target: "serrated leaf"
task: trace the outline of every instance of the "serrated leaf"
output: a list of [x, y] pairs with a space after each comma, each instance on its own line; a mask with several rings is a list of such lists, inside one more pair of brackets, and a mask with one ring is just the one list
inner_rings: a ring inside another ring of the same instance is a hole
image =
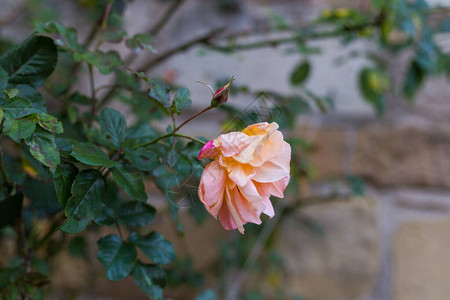
[[119, 219], [123, 222], [129, 225], [134, 226], [144, 226], [152, 221], [156, 212], [155, 208], [147, 204], [142, 202], [133, 201], [131, 202], [127, 202], [121, 205], [119, 209]]
[[297, 65], [291, 75], [290, 80], [293, 85], [300, 85], [307, 79], [310, 72], [311, 67], [309, 62], [308, 61], [304, 61]]
[[59, 151], [60, 151], [60, 155], [64, 157], [69, 158], [73, 148], [73, 146], [77, 144], [79, 142], [75, 140], [68, 138], [56, 138], [55, 141]]
[[28, 99], [17, 97], [8, 100], [0, 106], [5, 111], [9, 112], [14, 118], [18, 118], [23, 117], [32, 113], [33, 113], [33, 111], [31, 103]]
[[111, 170], [113, 174], [115, 180], [118, 185], [122, 187], [125, 192], [134, 199], [141, 201], [147, 201], [147, 196], [145, 192], [145, 187], [141, 177], [139, 175], [131, 173], [126, 170], [122, 164], [116, 164]]
[[143, 148], [138, 148], [140, 149], [133, 150], [129, 149], [125, 149], [125, 158], [132, 162], [135, 167], [140, 170], [145, 171], [150, 171], [157, 167], [160, 164], [158, 156], [156, 152]]
[[77, 233], [85, 229], [89, 222], [93, 220], [101, 213], [102, 205], [105, 195], [105, 190], [106, 188], [104, 179], [98, 170], [88, 169], [82, 171], [76, 176], [71, 189], [72, 196], [68, 200], [65, 207], [65, 214], [68, 218], [61, 229], [69, 233]]
[[33, 86], [26, 84], [19, 84], [15, 86], [19, 91], [19, 95], [23, 98], [25, 98], [29, 100], [32, 106], [32, 108], [34, 108], [42, 112], [47, 112], [47, 107], [46, 102], [43, 97]]
[[73, 93], [69, 99], [69, 102], [74, 103], [86, 105], [88, 105], [92, 104], [92, 99], [88, 97], [77, 92]]
[[35, 131], [30, 138], [25, 141], [30, 148], [30, 153], [39, 161], [50, 168], [53, 173], [60, 162], [60, 157], [58, 149], [55, 142], [55, 138], [53, 135], [38, 128]]
[[90, 143], [86, 142], [84, 143], [79, 143], [73, 146], [72, 150], [71, 155], [81, 162], [89, 165], [98, 166], [104, 166], [109, 168], [114, 166], [115, 162], [110, 160], [107, 154], [103, 151], [97, 146]]
[[172, 243], [163, 238], [164, 236], [156, 232], [152, 232], [145, 236], [140, 236], [136, 233], [132, 232], [128, 240], [141, 249], [144, 254], [152, 261], [157, 264], [167, 264], [171, 262], [175, 259], [175, 252]]
[[179, 89], [178, 89], [177, 93], [174, 98], [173, 103], [175, 110], [175, 111], [178, 115], [182, 112], [181, 111], [190, 107], [193, 101], [189, 98], [190, 96], [189, 90], [185, 88], [181, 88]]
[[33, 34], [26, 40], [22, 43], [13, 47], [1, 56], [0, 57], [0, 66], [8, 73], [9, 79], [9, 83], [22, 83], [30, 84], [34, 86], [40, 86], [44, 81], [53, 71], [56, 65], [57, 59], [57, 50], [51, 38], [41, 36], [37, 36]]
[[73, 182], [75, 178], [78, 173], [78, 169], [73, 165], [69, 163], [63, 162], [57, 168], [54, 174], [54, 184], [56, 192], [57, 199], [60, 204], [62, 208], [65, 208], [68, 200], [71, 196], [71, 190]]
[[17, 143], [20, 143], [20, 139], [28, 139], [32, 135], [36, 128], [36, 124], [34, 120], [29, 118], [18, 119], [14, 119], [8, 112], [4, 114], [5, 119], [3, 123], [3, 133], [7, 135]]
[[126, 31], [122, 30], [118, 30], [120, 31], [112, 32], [108, 32], [104, 33], [103, 38], [103, 40], [113, 43], [117, 43], [121, 42], [123, 38], [127, 36], [127, 35]]
[[58, 121], [58, 119], [46, 113], [40, 112], [40, 113], [36, 115], [39, 125], [44, 129], [50, 132], [59, 134], [63, 133], [63, 128], [62, 123]]
[[78, 52], [82, 52], [83, 50], [82, 46], [78, 42], [77, 33], [75, 29], [70, 27], [67, 27], [58, 22], [49, 22], [45, 23], [36, 23], [36, 30], [39, 34], [48, 36], [54, 39], [57, 45], [60, 46], [65, 47]]
[[110, 140], [116, 147], [120, 147], [126, 137], [126, 123], [125, 119], [122, 114], [110, 108], [106, 108], [101, 111], [100, 117], [100, 125], [103, 132]]
[[127, 242], [122, 242], [119, 236], [113, 234], [102, 238], [97, 242], [98, 246], [98, 258], [105, 268], [105, 277], [112, 281], [116, 281], [127, 277], [133, 269], [137, 258], [137, 251], [134, 245]]
[[164, 270], [159, 267], [159, 266], [151, 264], [145, 264], [139, 261], [138, 261], [132, 274], [133, 278], [134, 278], [137, 285], [153, 300], [158, 300], [163, 299], [163, 292], [162, 288], [165, 284], [166, 278]]
[[162, 82], [156, 81], [152, 81], [150, 84], [150, 89], [148, 93], [148, 95], [152, 100], [156, 101], [161, 104], [166, 108], [170, 107], [169, 101], [170, 99], [168, 87]]

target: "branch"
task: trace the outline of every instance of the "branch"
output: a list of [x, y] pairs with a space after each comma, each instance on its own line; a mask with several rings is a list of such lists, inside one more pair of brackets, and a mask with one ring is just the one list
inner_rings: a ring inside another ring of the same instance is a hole
[[217, 28], [212, 30], [201, 36], [192, 40], [186, 42], [169, 50], [157, 57], [144, 64], [137, 72], [145, 72], [151, 69], [157, 65], [163, 62], [170, 57], [180, 52], [184, 51], [197, 44], [208, 44], [210, 40], [216, 36], [225, 29], [221, 27], [222, 28]]
[[157, 35], [160, 31], [168, 22], [173, 16], [178, 9], [184, 2], [186, 0], [175, 0], [174, 2], [168, 9], [165, 13], [149, 31], [149, 34], [155, 36], [153, 35]]

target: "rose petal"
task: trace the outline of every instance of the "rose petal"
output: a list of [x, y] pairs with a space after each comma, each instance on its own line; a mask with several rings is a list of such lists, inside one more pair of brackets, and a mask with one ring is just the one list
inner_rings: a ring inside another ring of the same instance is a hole
[[247, 147], [250, 142], [249, 136], [241, 132], [233, 132], [221, 135], [216, 139], [218, 146], [225, 157], [230, 157], [238, 153], [243, 149]]
[[243, 197], [253, 206], [254, 210], [261, 212], [265, 210], [265, 206], [262, 200], [262, 198], [258, 191], [257, 187], [255, 185], [251, 179], [246, 185], [238, 187], [239, 190]]
[[231, 197], [232, 195], [231, 201], [234, 206], [243, 224], [249, 222], [257, 224], [262, 224], [259, 216], [261, 212], [254, 208], [254, 207], [240, 192], [238, 188], [236, 188], [231, 191]]
[[283, 147], [279, 155], [268, 161], [267, 161], [262, 165], [254, 169], [256, 173], [251, 179], [258, 182], [274, 182], [279, 180], [289, 175], [290, 170], [290, 166], [289, 164], [291, 156], [291, 148], [289, 144], [283, 141]]
[[257, 155], [253, 160], [249, 162], [251, 165], [256, 167], [260, 166], [265, 162], [279, 155], [283, 147], [283, 136], [281, 132], [279, 131], [275, 131], [269, 138]]
[[215, 159], [219, 153], [219, 149], [214, 145], [214, 141], [212, 140], [208, 142], [202, 147], [202, 148], [199, 153], [197, 159], [202, 159], [206, 158]]
[[223, 198], [224, 196], [225, 184], [227, 177], [226, 170], [221, 166], [217, 160], [207, 165], [204, 170], [201, 177], [198, 192], [199, 198], [201, 202], [205, 204], [206, 209], [216, 218], [222, 204]]

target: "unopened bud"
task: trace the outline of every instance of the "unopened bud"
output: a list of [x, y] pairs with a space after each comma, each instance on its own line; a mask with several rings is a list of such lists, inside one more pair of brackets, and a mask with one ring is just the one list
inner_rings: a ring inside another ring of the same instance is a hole
[[222, 87], [217, 90], [216, 91], [213, 95], [210, 106], [212, 107], [216, 107], [222, 104], [227, 102], [230, 92], [231, 85], [234, 80], [234, 77], [232, 77], [229, 83]]

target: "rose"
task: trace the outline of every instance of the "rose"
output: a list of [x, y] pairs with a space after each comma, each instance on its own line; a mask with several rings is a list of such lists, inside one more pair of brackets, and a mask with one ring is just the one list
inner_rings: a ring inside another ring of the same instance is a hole
[[284, 141], [282, 133], [277, 130], [279, 126], [274, 122], [270, 124], [266, 122], [248, 126], [241, 132], [233, 132], [221, 135], [215, 139], [208, 142], [201, 150], [198, 156], [199, 159], [208, 158], [214, 160], [205, 167], [202, 174], [198, 191], [199, 198], [213, 217], [218, 218], [226, 230], [237, 229], [242, 233], [244, 232], [243, 225], [247, 223], [261, 224], [260, 216], [262, 212], [270, 217], [274, 217], [274, 210], [269, 198], [272, 195], [280, 198], [284, 198], [284, 191], [289, 181], [291, 149], [290, 145]]

